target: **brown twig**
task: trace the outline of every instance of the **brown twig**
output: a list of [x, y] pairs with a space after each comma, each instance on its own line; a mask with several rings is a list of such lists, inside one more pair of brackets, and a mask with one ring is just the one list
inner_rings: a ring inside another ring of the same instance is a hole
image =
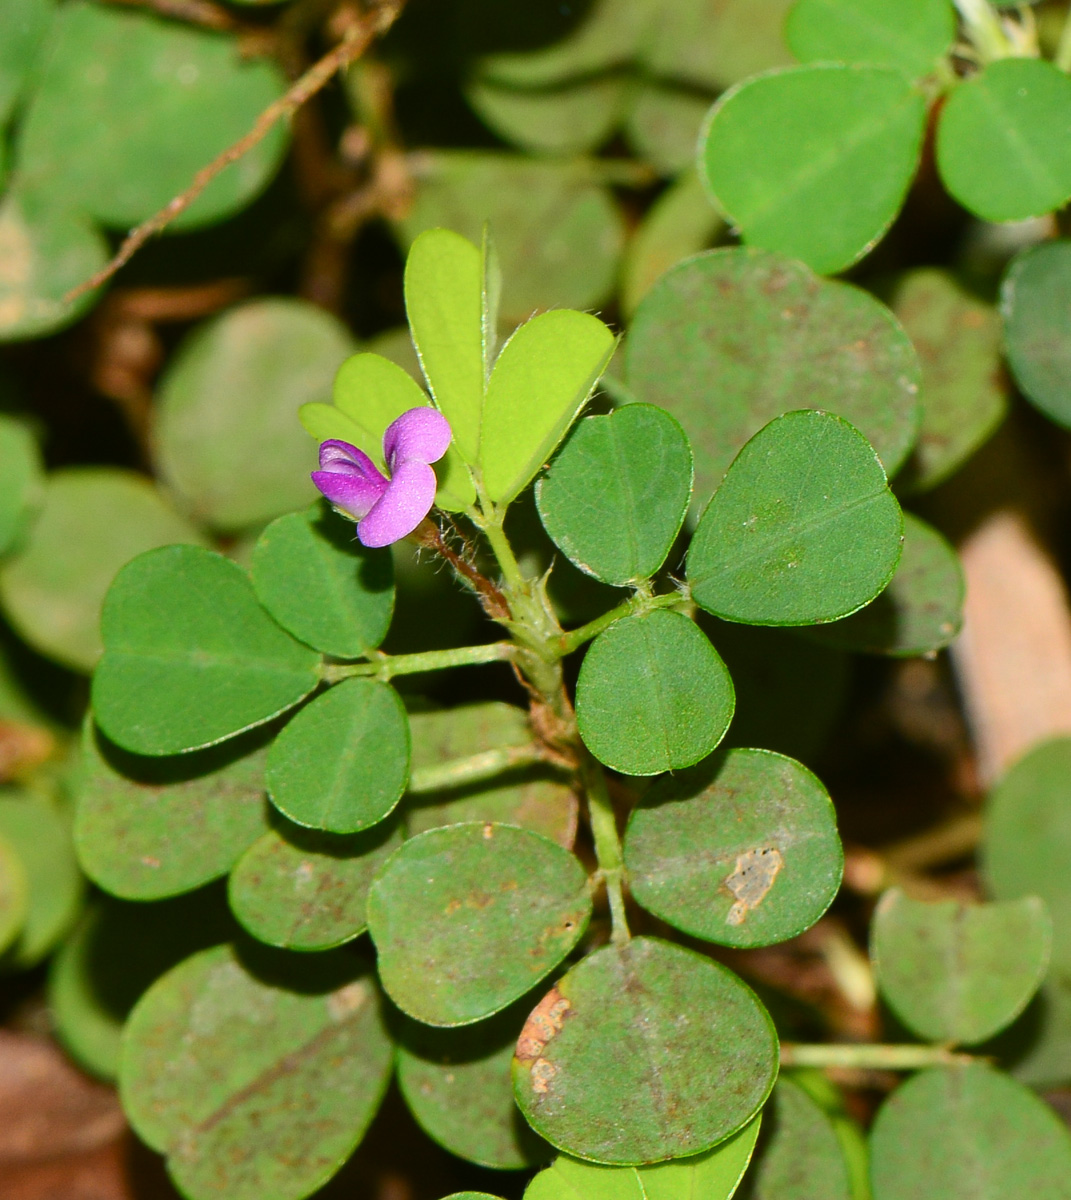
[[281, 97], [262, 112], [250, 131], [196, 174], [189, 188], [158, 212], [131, 231], [107, 266], [67, 294], [64, 299], [68, 303], [103, 284], [128, 262], [141, 247], [190, 207], [214, 178], [260, 143], [279, 121], [292, 115], [323, 88], [338, 72], [360, 57], [376, 37], [387, 31], [399, 15], [406, 0], [386, 0], [364, 14], [355, 17], [348, 25], [339, 43], [312, 66]]
[[118, 6], [146, 9], [169, 18], [176, 19], [208, 29], [228, 32], [242, 29], [243, 25], [235, 16], [210, 0], [106, 0], [107, 3]]

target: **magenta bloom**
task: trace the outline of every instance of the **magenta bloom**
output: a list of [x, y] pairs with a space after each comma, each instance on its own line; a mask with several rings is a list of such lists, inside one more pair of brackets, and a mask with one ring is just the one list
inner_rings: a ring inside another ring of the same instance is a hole
[[388, 480], [365, 453], [343, 440], [326, 440], [320, 447], [320, 470], [311, 473], [313, 482], [334, 507], [357, 522], [358, 539], [367, 547], [383, 547], [405, 537], [419, 525], [431, 508], [437, 488], [436, 475], [429, 464], [443, 457], [453, 436], [448, 421], [436, 410], [429, 407], [416, 407], [402, 414], [384, 431], [383, 452], [391, 476]]

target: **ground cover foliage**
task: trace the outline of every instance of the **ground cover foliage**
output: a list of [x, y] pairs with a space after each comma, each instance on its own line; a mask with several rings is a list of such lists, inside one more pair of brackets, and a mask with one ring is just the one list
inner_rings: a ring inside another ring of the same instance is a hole
[[[12, 1044], [48, 1033], [87, 1075], [112, 1086], [154, 1172], [95, 1170], [95, 1196], [273, 1200], [342, 1195], [421, 1200], [899, 1200], [1066, 1196], [1071, 1138], [1058, 1106], [1071, 1081], [1071, 727], [986, 771], [963, 648], [965, 577], [958, 552], [989, 463], [1026, 494], [1043, 482], [1064, 516], [1071, 385], [1071, 243], [1062, 236], [1071, 188], [1071, 15], [1062, 1], [1012, 8], [975, 0], [669, 0], [287, 2], [9, 0], [0, 9], [0, 1001]], [[390, 544], [367, 544], [309, 479], [325, 441], [404, 482], [387, 430], [413, 415], [450, 423], [430, 513]], [[0, 1132], [0, 1179], [14, 1196], [43, 1195]]]

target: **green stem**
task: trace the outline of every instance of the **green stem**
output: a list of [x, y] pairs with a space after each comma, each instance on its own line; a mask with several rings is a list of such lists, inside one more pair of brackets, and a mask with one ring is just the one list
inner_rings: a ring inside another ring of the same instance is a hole
[[961, 1065], [976, 1061], [971, 1056], [955, 1052], [944, 1046], [905, 1044], [802, 1044], [784, 1043], [781, 1047], [780, 1054], [782, 1067], [850, 1068], [895, 1071], [908, 1071], [937, 1066]]
[[978, 53], [983, 63], [1012, 56], [1015, 52], [997, 13], [987, 0], [953, 0], [961, 16], [967, 34]]
[[613, 943], [619, 945], [628, 942], [630, 938], [623, 892], [624, 863], [621, 843], [617, 829], [616, 818], [601, 765], [583, 750], [582, 769], [588, 801], [589, 815], [599, 870], [606, 887], [611, 911]]
[[482, 781], [514, 768], [546, 761], [548, 757], [541, 747], [534, 745], [504, 747], [414, 770], [410, 776], [409, 792], [415, 794], [434, 792]]
[[507, 588], [514, 593], [524, 593], [527, 589], [527, 582], [502, 527], [501, 520], [497, 516], [484, 523], [483, 529], [500, 569]]
[[582, 626], [562, 634], [556, 641], [556, 651], [562, 657], [571, 653], [582, 645], [596, 637], [613, 623], [625, 617], [680, 604], [687, 603], [687, 594], [676, 590], [676, 592], [655, 596], [637, 594], [630, 597], [614, 608]]
[[372, 661], [352, 664], [326, 664], [322, 670], [322, 679], [330, 685], [351, 677], [372, 677], [384, 681], [400, 675], [434, 671], [458, 666], [483, 664], [511, 660], [516, 648], [512, 642], [498, 642], [487, 644], [384, 657]]
[[1065, 72], [1071, 72], [1071, 8], [1069, 8], [1054, 60], [1056, 66]]

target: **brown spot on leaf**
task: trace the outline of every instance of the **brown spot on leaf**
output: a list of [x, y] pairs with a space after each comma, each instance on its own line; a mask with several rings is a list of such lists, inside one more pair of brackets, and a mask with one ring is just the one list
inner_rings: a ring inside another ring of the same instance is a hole
[[532, 1065], [530, 1076], [533, 1089], [537, 1094], [543, 1095], [548, 1091], [550, 1083], [557, 1072], [558, 1068], [544, 1058], [538, 1058]]
[[749, 911], [757, 907], [767, 895], [784, 863], [783, 857], [777, 847], [756, 847], [738, 856], [734, 870], [725, 880], [725, 886], [735, 899], [726, 919], [728, 924], [736, 926], [743, 923]]
[[482, 835], [485, 840], [491, 840], [494, 835], [494, 828], [492, 823], [485, 823], [482, 831]]
[[529, 1016], [522, 1030], [517, 1043], [516, 1054], [517, 1059], [522, 1062], [529, 1062], [540, 1058], [546, 1046], [561, 1030], [572, 1006], [555, 985], [543, 998]]

